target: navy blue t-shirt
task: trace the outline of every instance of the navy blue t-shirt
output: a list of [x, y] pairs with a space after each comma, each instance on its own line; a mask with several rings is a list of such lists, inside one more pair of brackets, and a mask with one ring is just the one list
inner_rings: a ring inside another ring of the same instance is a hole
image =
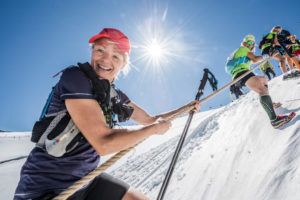
[[[40, 148], [36, 147], [32, 150], [21, 170], [20, 180], [15, 193], [14, 199], [16, 200], [36, 198], [48, 192], [60, 193], [75, 182], [83, 177], [98, 166], [100, 160], [100, 156], [96, 152], [93, 147], [89, 144], [87, 140], [82, 140], [76, 147], [75, 149], [61, 157], [57, 158], [50, 155]], [[95, 99], [93, 95], [90, 81], [78, 67], [70, 67], [65, 70], [62, 75], [54, 90], [53, 98], [51, 99], [47, 114], [58, 112], [66, 108], [64, 100], [67, 99]], [[121, 102], [125, 104], [131, 103], [129, 99], [122, 91], [118, 90]]]

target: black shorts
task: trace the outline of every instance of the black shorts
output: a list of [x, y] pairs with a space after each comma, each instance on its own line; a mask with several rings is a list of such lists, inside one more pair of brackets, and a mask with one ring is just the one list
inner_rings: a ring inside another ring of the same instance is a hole
[[[255, 74], [251, 72], [250, 73], [236, 83], [236, 85], [243, 87], [247, 81], [248, 80], [252, 77], [256, 75]], [[239, 73], [234, 77], [233, 81], [234, 80], [237, 79], [239, 77], [248, 72], [249, 71], [243, 71]]]
[[[78, 191], [74, 194], [67, 199], [69, 200], [121, 200], [129, 188], [130, 186], [126, 183], [106, 173], [102, 173], [94, 179], [87, 187], [83, 189]], [[55, 197], [56, 195], [52, 193], [48, 193], [39, 198], [33, 199], [36, 200], [49, 200]]]
[[271, 56], [271, 46], [264, 48], [261, 53], [263, 55], [267, 54], [267, 55]]
[[285, 55], [286, 52], [285, 51], [281, 46], [278, 46], [274, 47], [270, 46], [268, 47], [267, 47], [263, 49], [261, 54], [263, 55], [266, 54], [270, 56], [271, 56], [276, 52], [280, 55], [282, 56]]

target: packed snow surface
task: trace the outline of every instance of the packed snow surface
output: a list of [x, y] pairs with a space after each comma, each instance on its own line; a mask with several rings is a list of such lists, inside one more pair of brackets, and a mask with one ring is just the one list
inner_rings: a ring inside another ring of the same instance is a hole
[[[300, 79], [286, 81], [282, 81], [282, 77], [278, 77], [269, 82], [269, 88], [272, 100], [284, 104], [275, 111], [279, 114], [297, 112], [296, 117], [290, 122], [280, 129], [273, 129], [265, 112], [259, 102], [259, 97], [254, 92], [250, 92], [227, 106], [215, 110], [197, 113], [193, 119], [184, 145], [164, 199], [183, 200], [300, 200], [300, 158]], [[172, 128], [165, 135], [153, 136], [126, 155], [113, 166], [107, 170], [107, 172], [125, 181], [146, 194], [151, 200], [156, 198], [187, 119], [187, 116], [174, 120]], [[0, 146], [1, 150], [0, 161], [0, 191], [1, 199], [12, 199], [14, 191], [18, 181], [21, 167], [25, 160], [24, 156], [28, 155], [34, 144], [30, 142], [30, 133], [0, 133]], [[103, 161], [109, 158], [105, 157]]]

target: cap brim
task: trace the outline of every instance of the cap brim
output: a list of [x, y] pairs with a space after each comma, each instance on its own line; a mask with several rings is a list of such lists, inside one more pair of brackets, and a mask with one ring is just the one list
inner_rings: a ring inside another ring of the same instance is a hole
[[129, 44], [128, 45], [127, 47], [126, 43], [124, 48], [124, 44], [119, 40], [115, 40], [117, 39], [110, 37], [112, 36], [106, 33], [101, 33], [96, 35], [91, 38], [90, 37], [89, 43], [95, 43], [95, 41], [101, 38], [104, 38], [102, 37], [108, 38], [113, 41], [113, 42], [119, 46], [119, 47], [124, 53], [125, 55], [127, 52], [128, 56], [130, 52], [129, 40], [123, 33], [124, 37], [125, 39], [126, 37], [126, 42], [124, 42]]
[[91, 38], [90, 37], [89, 43], [94, 43], [94, 42], [102, 37], [106, 37], [112, 39], [109, 35], [104, 33], [105, 34], [98, 34], [94, 36]]

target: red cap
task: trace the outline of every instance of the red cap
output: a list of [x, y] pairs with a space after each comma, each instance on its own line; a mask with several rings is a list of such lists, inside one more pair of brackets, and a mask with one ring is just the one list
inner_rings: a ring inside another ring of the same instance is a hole
[[124, 53], [128, 53], [129, 56], [130, 52], [130, 42], [127, 36], [125, 35], [120, 31], [116, 29], [110, 28], [104, 28], [100, 33], [92, 37], [89, 41], [89, 43], [93, 43], [97, 40], [102, 37], [106, 37], [109, 38], [117, 44]]

